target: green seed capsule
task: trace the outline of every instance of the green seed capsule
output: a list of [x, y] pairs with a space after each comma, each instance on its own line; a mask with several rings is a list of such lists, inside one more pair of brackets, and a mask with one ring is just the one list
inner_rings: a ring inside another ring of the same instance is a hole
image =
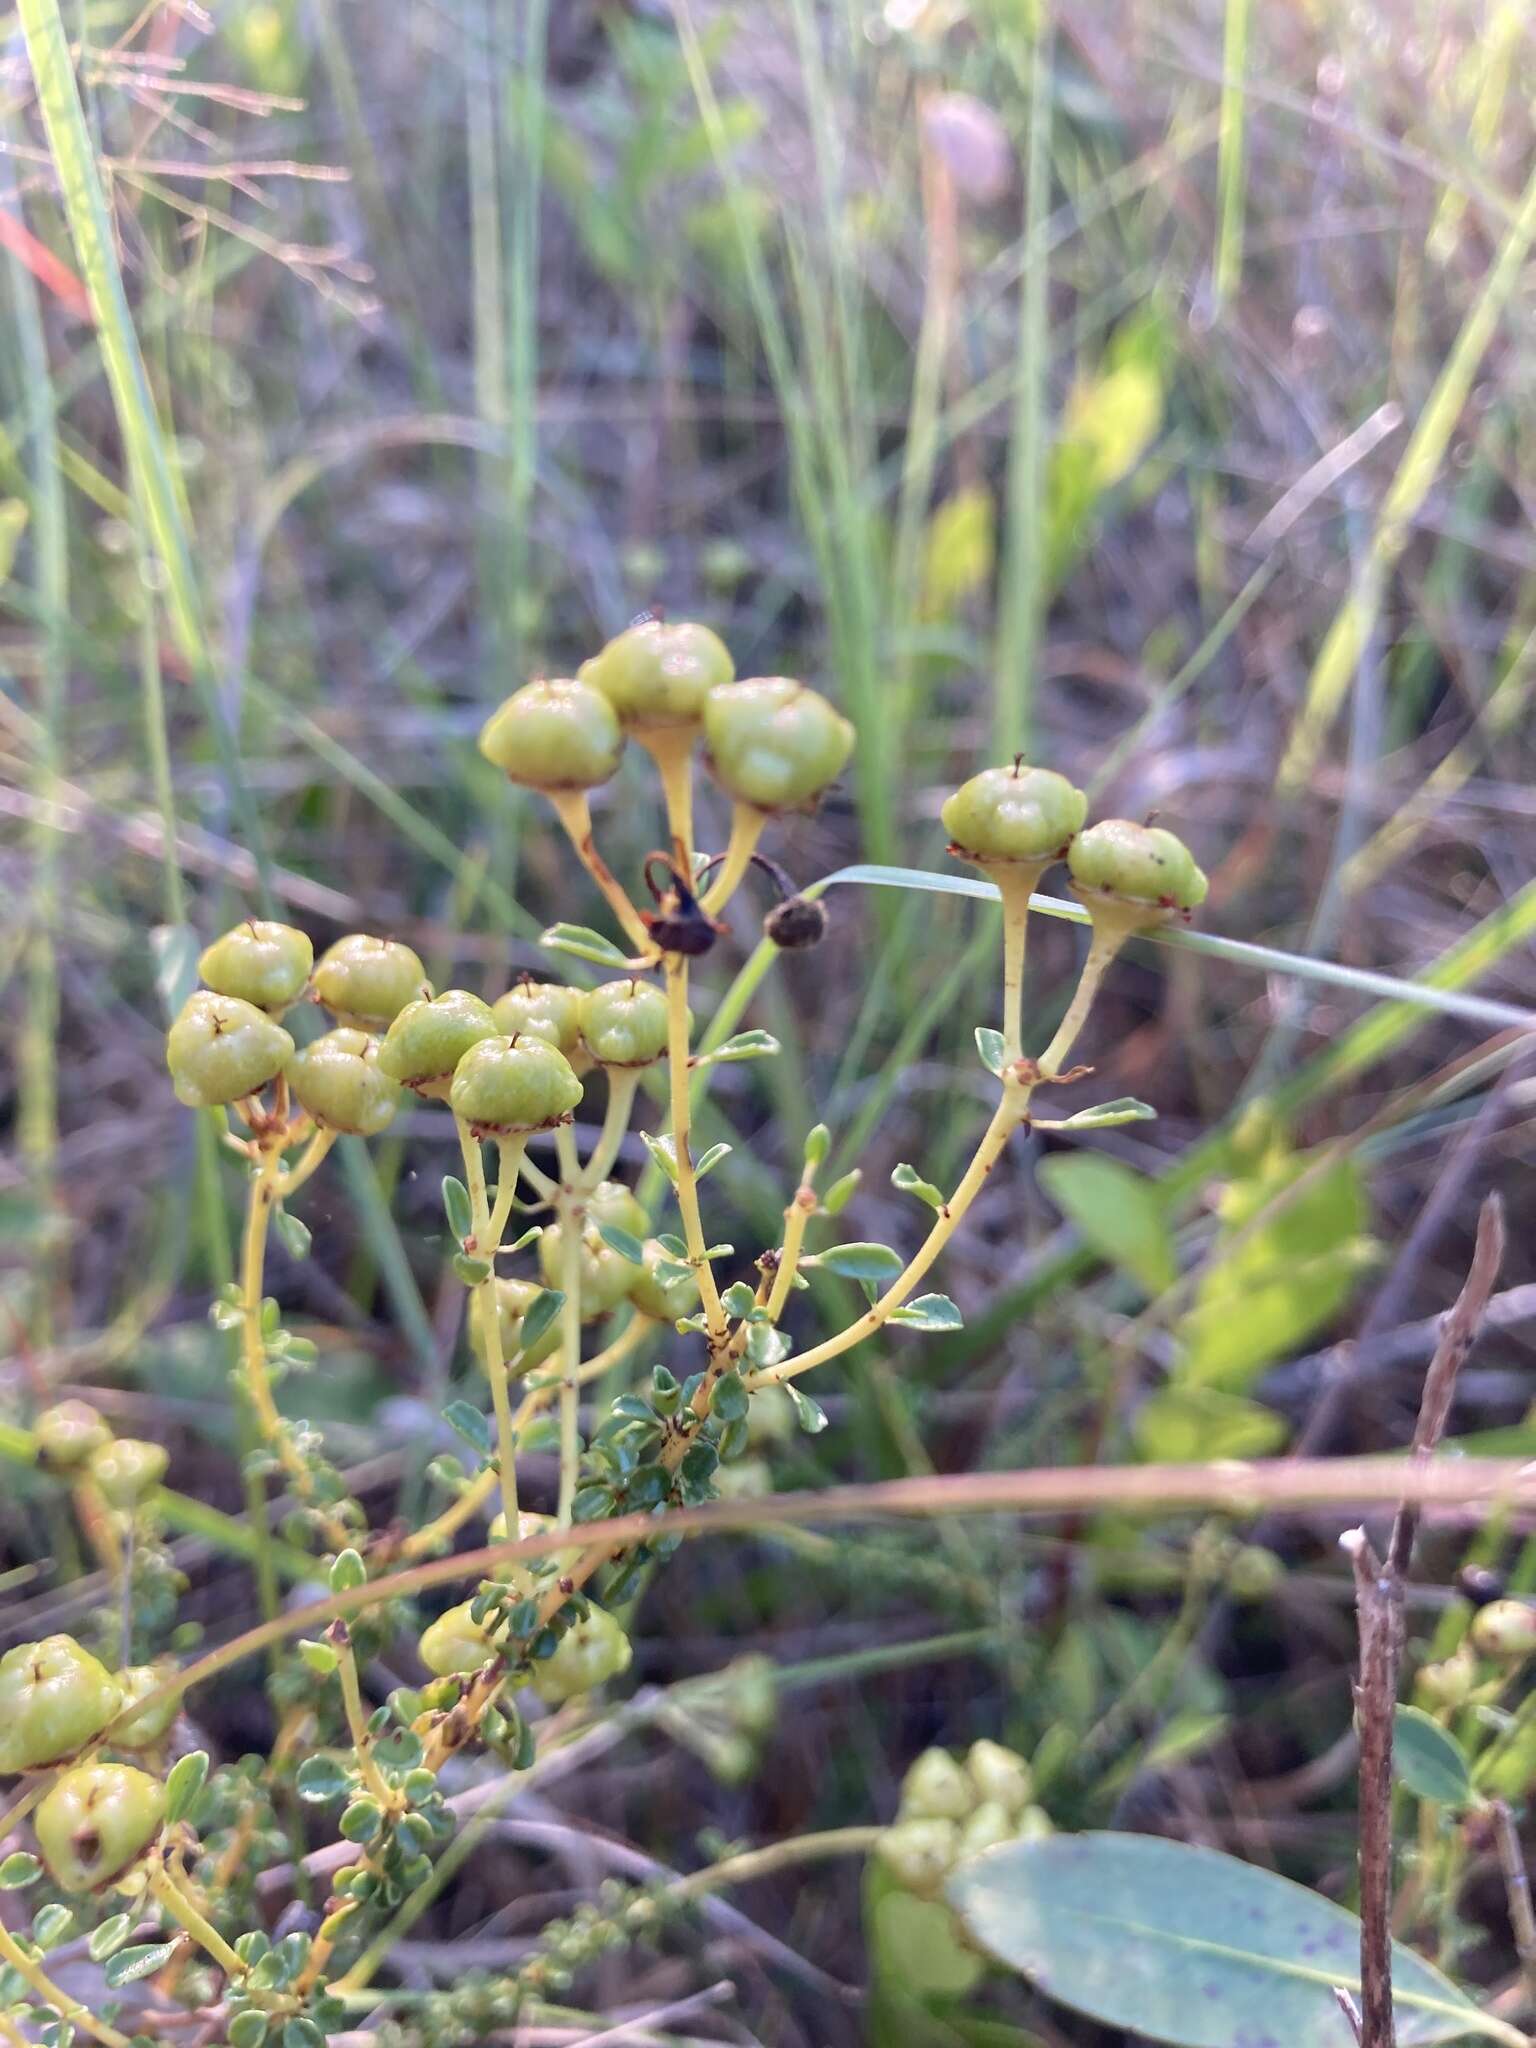
[[960, 1858], [971, 1857], [1011, 1839], [1014, 1833], [1015, 1821], [1007, 1808], [997, 1800], [986, 1800], [974, 1810], [961, 1826], [957, 1853]]
[[237, 925], [207, 947], [199, 959], [199, 974], [206, 986], [217, 994], [239, 999], [265, 1011], [279, 1013], [295, 1001], [307, 985], [313, 961], [313, 946], [307, 935], [293, 927], [270, 921], [251, 919]]
[[383, 1033], [408, 1004], [422, 997], [427, 987], [425, 968], [414, 950], [401, 942], [354, 932], [336, 941], [316, 964], [312, 979], [315, 996], [334, 1014], [339, 1024], [376, 1034]]
[[173, 1673], [173, 1665], [166, 1663], [124, 1667], [115, 1675], [122, 1692], [122, 1707], [112, 1725], [111, 1742], [114, 1747], [132, 1751], [151, 1747], [163, 1739], [175, 1721], [180, 1701], [174, 1696], [163, 1697], [150, 1710], [141, 1710], [139, 1705], [160, 1688]]
[[169, 1462], [168, 1452], [160, 1444], [128, 1438], [117, 1438], [90, 1454], [87, 1467], [90, 1477], [111, 1506], [124, 1510], [131, 1509], [163, 1481]]
[[379, 1048], [378, 1066], [387, 1077], [433, 1099], [447, 1099], [452, 1076], [465, 1053], [477, 1042], [498, 1035], [489, 1006], [468, 991], [453, 989], [431, 998], [412, 1002], [395, 1018]]
[[574, 1065], [578, 1058], [589, 1065], [581, 1034], [580, 1015], [584, 991], [555, 983], [539, 982], [525, 974], [491, 1007], [497, 1030], [507, 1035], [543, 1038]]
[[[642, 1268], [633, 1264], [606, 1243], [589, 1224], [580, 1239], [579, 1274], [580, 1311], [583, 1320], [594, 1320], [609, 1313], [630, 1295], [641, 1276]], [[541, 1273], [548, 1287], [565, 1288], [564, 1257], [565, 1225], [546, 1226], [538, 1241], [538, 1255]]]
[[295, 1044], [287, 1032], [261, 1010], [242, 999], [200, 990], [190, 997], [167, 1035], [167, 1064], [178, 1099], [187, 1107], [200, 1108], [226, 1105], [256, 1094], [277, 1077], [293, 1054]]
[[478, 740], [481, 753], [516, 783], [544, 791], [585, 790], [607, 781], [618, 767], [624, 740], [617, 717], [606, 696], [590, 682], [573, 679], [545, 679], [529, 683], [506, 700], [484, 725]]
[[591, 1690], [627, 1669], [633, 1656], [629, 1638], [610, 1612], [591, 1604], [585, 1616], [573, 1624], [560, 1639], [552, 1655], [534, 1666], [532, 1682], [534, 1691], [546, 1704], [557, 1705]]
[[104, 1666], [69, 1635], [57, 1634], [36, 1642], [18, 1645], [0, 1658], [0, 1775], [37, 1769], [68, 1759], [99, 1735], [118, 1712], [122, 1698], [121, 1688]]
[[119, 1879], [160, 1833], [165, 1811], [164, 1787], [154, 1778], [133, 1766], [100, 1762], [67, 1771], [43, 1798], [33, 1822], [39, 1848], [50, 1875], [62, 1889], [72, 1892], [91, 1891]]
[[370, 1137], [383, 1131], [395, 1117], [400, 1097], [400, 1085], [383, 1072], [378, 1065], [379, 1041], [358, 1028], [338, 1027], [298, 1051], [285, 1070], [292, 1095], [322, 1128]]
[[644, 620], [618, 635], [578, 670], [579, 679], [600, 689], [625, 728], [636, 731], [695, 726], [702, 717], [704, 701], [711, 687], [732, 682], [735, 672], [731, 656], [721, 640], [707, 627], [693, 622]]
[[583, 1039], [594, 1060], [603, 1065], [621, 1067], [642, 1067], [653, 1063], [665, 1054], [668, 1034], [667, 997], [654, 984], [630, 978], [599, 985], [582, 997], [580, 1016]]
[[1169, 831], [1112, 818], [1088, 828], [1074, 840], [1068, 857], [1073, 880], [1082, 892], [1107, 896], [1134, 904], [1170, 911], [1191, 911], [1205, 899], [1209, 882], [1181, 841]]
[[567, 1123], [584, 1090], [562, 1053], [543, 1039], [494, 1036], [479, 1040], [463, 1055], [454, 1072], [449, 1097], [454, 1114], [480, 1134], [522, 1134]]
[[1536, 1653], [1536, 1607], [1520, 1599], [1498, 1599], [1476, 1611], [1469, 1626], [1469, 1640], [1480, 1655], [1501, 1660], [1518, 1661]]
[[111, 1441], [111, 1429], [97, 1410], [87, 1401], [67, 1398], [39, 1414], [34, 1426], [39, 1448], [46, 1459], [53, 1465], [68, 1468], [79, 1464], [94, 1451]]
[[983, 1738], [973, 1744], [967, 1754], [966, 1770], [977, 1795], [983, 1802], [1000, 1804], [1010, 1813], [1020, 1812], [1029, 1802], [1032, 1794], [1032, 1774], [1025, 1760], [1010, 1749]]
[[[543, 1290], [529, 1281], [497, 1277], [495, 1288], [501, 1354], [504, 1364], [509, 1363], [519, 1351], [524, 1316]], [[560, 1333], [558, 1319], [540, 1337], [529, 1355], [518, 1362], [518, 1373], [530, 1371], [550, 1357], [559, 1346]], [[478, 1355], [484, 1350], [483, 1326], [489, 1290], [477, 1288], [470, 1295], [469, 1320], [471, 1336]]]
[[919, 1755], [907, 1772], [902, 1784], [900, 1810], [902, 1819], [942, 1819], [956, 1821], [968, 1815], [977, 1803], [977, 1789], [964, 1769], [947, 1750], [931, 1748]]
[[472, 1602], [465, 1602], [446, 1611], [429, 1625], [420, 1638], [418, 1649], [422, 1661], [428, 1669], [441, 1678], [477, 1671], [499, 1653], [493, 1637], [472, 1617]]
[[1427, 1664], [1418, 1671], [1414, 1688], [1421, 1701], [1430, 1707], [1459, 1707], [1466, 1703], [1478, 1683], [1478, 1664], [1470, 1644], [1465, 1641], [1443, 1662]]
[[970, 779], [945, 801], [940, 817], [956, 852], [975, 862], [1004, 861], [1044, 865], [1063, 856], [1086, 816], [1087, 797], [1060, 774], [1015, 762], [1011, 767], [988, 769]]
[[659, 1321], [671, 1322], [691, 1314], [698, 1298], [698, 1278], [691, 1272], [682, 1278], [661, 1278], [656, 1269], [659, 1263], [678, 1264], [654, 1238], [645, 1242], [646, 1260], [630, 1290], [630, 1298], [638, 1311]]
[[936, 1896], [959, 1853], [960, 1834], [954, 1820], [939, 1817], [904, 1819], [884, 1831], [877, 1841], [876, 1852], [904, 1888], [922, 1897]]
[[704, 728], [711, 770], [730, 796], [766, 812], [796, 809], [812, 804], [841, 773], [854, 744], [854, 728], [818, 693], [792, 678], [769, 677], [716, 686], [709, 693], [704, 708]]

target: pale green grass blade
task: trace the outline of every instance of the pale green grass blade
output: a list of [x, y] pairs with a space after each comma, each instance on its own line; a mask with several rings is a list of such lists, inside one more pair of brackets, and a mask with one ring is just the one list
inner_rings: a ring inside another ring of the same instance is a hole
[[1245, 92], [1250, 0], [1226, 0], [1225, 11], [1220, 139], [1218, 153], [1218, 233], [1212, 280], [1214, 307], [1219, 313], [1240, 286], [1243, 257], [1246, 171]]

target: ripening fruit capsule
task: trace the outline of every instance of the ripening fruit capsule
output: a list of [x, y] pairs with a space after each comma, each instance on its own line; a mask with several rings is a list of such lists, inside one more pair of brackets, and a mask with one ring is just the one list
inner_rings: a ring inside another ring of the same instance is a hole
[[[580, 1313], [583, 1320], [594, 1320], [612, 1311], [629, 1296], [643, 1271], [607, 1244], [589, 1224], [580, 1237], [579, 1274]], [[563, 1287], [565, 1278], [563, 1270], [565, 1226], [546, 1226], [537, 1243], [540, 1271], [548, 1287]]]
[[277, 1077], [293, 1054], [295, 1044], [289, 1034], [264, 1011], [239, 998], [202, 990], [191, 995], [167, 1035], [166, 1060], [177, 1098], [187, 1107], [200, 1108], [226, 1105], [255, 1094]]
[[1139, 906], [1175, 911], [1190, 912], [1205, 899], [1208, 880], [1181, 841], [1170, 831], [1112, 818], [1093, 825], [1074, 839], [1068, 858], [1072, 876], [1080, 893], [1103, 895]]
[[430, 1624], [420, 1638], [418, 1648], [423, 1664], [438, 1677], [447, 1677], [477, 1671], [498, 1654], [498, 1647], [489, 1633], [473, 1619], [472, 1602], [465, 1602], [447, 1610]]
[[593, 1059], [604, 1066], [639, 1067], [654, 1063], [666, 1052], [668, 1029], [667, 1000], [662, 991], [652, 983], [630, 978], [606, 983], [585, 993], [581, 1001], [580, 1018], [583, 1039]]
[[124, 1510], [130, 1510], [163, 1481], [169, 1462], [168, 1452], [160, 1444], [129, 1438], [117, 1438], [92, 1453], [87, 1464], [88, 1475], [111, 1506]]
[[940, 815], [955, 852], [977, 863], [1000, 861], [1045, 864], [1064, 856], [1086, 815], [1087, 797], [1064, 777], [1052, 771], [1025, 765], [1020, 757], [1009, 767], [988, 769], [971, 778], [945, 801]]
[[1015, 1817], [1000, 1801], [986, 1800], [981, 1803], [961, 1825], [957, 1853], [962, 1858], [973, 1856], [1013, 1838], [1015, 1830]]
[[298, 1051], [286, 1069], [290, 1092], [320, 1127], [352, 1135], [373, 1136], [383, 1131], [395, 1117], [400, 1097], [400, 1085], [379, 1069], [379, 1041], [361, 1029], [339, 1026]]
[[691, 1314], [698, 1300], [698, 1283], [696, 1275], [690, 1271], [681, 1277], [665, 1278], [656, 1270], [660, 1264], [674, 1267], [679, 1263], [654, 1238], [645, 1242], [645, 1265], [638, 1270], [630, 1291], [630, 1298], [637, 1311], [658, 1321], [671, 1322]]
[[44, 1863], [55, 1882], [66, 1891], [85, 1893], [116, 1881], [158, 1836], [164, 1819], [165, 1799], [163, 1785], [144, 1771], [121, 1763], [95, 1763], [67, 1771], [41, 1802], [34, 1819], [35, 1833]]
[[60, 1633], [37, 1642], [15, 1646], [0, 1659], [0, 1775], [38, 1769], [70, 1758], [101, 1733], [118, 1711], [122, 1696], [119, 1684], [96, 1658], [69, 1636]]
[[52, 1406], [39, 1415], [34, 1426], [39, 1447], [44, 1457], [53, 1465], [68, 1468], [79, 1464], [94, 1451], [111, 1441], [111, 1429], [99, 1412], [88, 1402], [78, 1399], [67, 1399]]
[[1420, 1669], [1415, 1680], [1415, 1691], [1421, 1702], [1431, 1707], [1459, 1707], [1467, 1702], [1478, 1683], [1478, 1662], [1470, 1644], [1465, 1639], [1444, 1661], [1427, 1664]]
[[1472, 1645], [1482, 1656], [1516, 1662], [1536, 1652], [1536, 1607], [1519, 1599], [1502, 1599], [1494, 1601], [1478, 1610], [1471, 1620], [1468, 1633]]
[[513, 1135], [552, 1128], [568, 1122], [584, 1090], [563, 1054], [540, 1037], [514, 1038], [497, 1035], [479, 1040], [465, 1054], [454, 1071], [449, 1097], [453, 1113], [477, 1134]]
[[[531, 1282], [499, 1276], [494, 1284], [502, 1361], [505, 1365], [513, 1360], [520, 1346], [524, 1317], [542, 1290]], [[560, 1333], [558, 1319], [541, 1335], [528, 1356], [518, 1361], [518, 1373], [529, 1371], [546, 1360], [559, 1347]], [[484, 1350], [483, 1323], [487, 1311], [488, 1289], [477, 1287], [470, 1292], [469, 1326], [478, 1353]]]
[[343, 937], [328, 948], [314, 968], [312, 983], [316, 998], [335, 1015], [338, 1024], [381, 1035], [408, 1004], [421, 997], [428, 984], [423, 963], [411, 947], [400, 942], [356, 932]]
[[464, 1054], [477, 1042], [497, 1035], [489, 1006], [469, 992], [453, 988], [430, 999], [416, 999], [396, 1016], [378, 1050], [378, 1067], [388, 1078], [412, 1088], [416, 1093], [432, 1099], [446, 1100], [453, 1074]]
[[491, 1006], [497, 1030], [507, 1035], [540, 1038], [557, 1049], [574, 1066], [578, 1058], [588, 1063], [581, 1033], [580, 1014], [584, 991], [556, 983], [540, 982], [525, 974]]
[[854, 729], [820, 693], [789, 677], [768, 677], [715, 686], [709, 693], [704, 706], [704, 729], [711, 770], [723, 788], [735, 799], [769, 813], [807, 806], [820, 796], [842, 771], [854, 744]]
[[684, 621], [642, 620], [616, 636], [578, 670], [579, 680], [600, 689], [625, 728], [636, 732], [698, 725], [706, 696], [713, 686], [731, 683], [735, 673], [732, 659], [722, 640], [705, 625]]
[[882, 1832], [875, 1847], [877, 1854], [904, 1888], [924, 1897], [937, 1895], [959, 1852], [960, 1833], [953, 1819], [935, 1817], [903, 1819]]
[[559, 1705], [571, 1698], [587, 1692], [627, 1669], [633, 1656], [630, 1640], [610, 1612], [591, 1604], [587, 1613], [562, 1635], [552, 1656], [533, 1665], [532, 1685], [539, 1698], [549, 1705]]
[[623, 748], [623, 735], [616, 715], [606, 696], [588, 680], [542, 679], [527, 684], [505, 700], [483, 727], [478, 740], [481, 753], [516, 783], [547, 792], [585, 790], [607, 781], [617, 769]]
[[115, 1676], [122, 1693], [123, 1704], [112, 1725], [111, 1746], [132, 1751], [150, 1747], [162, 1740], [176, 1719], [180, 1701], [173, 1695], [162, 1698], [150, 1710], [142, 1710], [139, 1704], [160, 1688], [171, 1674], [173, 1667], [168, 1663], [124, 1667]]
[[1029, 1803], [1032, 1792], [1032, 1775], [1028, 1765], [1018, 1754], [998, 1743], [983, 1739], [972, 1744], [966, 1759], [966, 1770], [978, 1797], [984, 1802], [1001, 1804], [1010, 1814], [1021, 1811]]
[[902, 1784], [900, 1810], [903, 1819], [937, 1819], [958, 1820], [969, 1814], [977, 1803], [977, 1790], [965, 1770], [947, 1750], [930, 1748], [919, 1755], [907, 1772]]
[[307, 935], [293, 927], [272, 921], [251, 919], [238, 924], [204, 949], [199, 961], [199, 977], [215, 993], [242, 1000], [265, 1011], [279, 1014], [296, 1000], [307, 984], [313, 962], [313, 946]]

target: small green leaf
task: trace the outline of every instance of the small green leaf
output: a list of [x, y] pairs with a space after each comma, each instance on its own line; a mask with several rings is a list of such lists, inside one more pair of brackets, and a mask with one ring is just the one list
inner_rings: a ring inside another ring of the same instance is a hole
[[956, 1304], [944, 1294], [933, 1293], [918, 1297], [913, 1301], [890, 1312], [889, 1321], [904, 1327], [927, 1331], [953, 1331], [963, 1327], [963, 1318]]
[[154, 1974], [166, 1966], [182, 1948], [186, 1938], [180, 1935], [170, 1941], [121, 1949], [107, 1961], [103, 1974], [109, 1988], [116, 1989]]
[[812, 1174], [824, 1163], [830, 1152], [831, 1134], [827, 1124], [817, 1124], [807, 1136], [803, 1155], [805, 1176]]
[[734, 1035], [712, 1051], [700, 1055], [693, 1063], [696, 1068], [715, 1063], [729, 1063], [773, 1056], [781, 1051], [780, 1042], [765, 1030], [753, 1029]]
[[613, 1223], [599, 1222], [597, 1226], [598, 1233], [604, 1242], [628, 1263], [643, 1267], [645, 1256], [644, 1247], [641, 1241], [630, 1232]]
[[42, 1865], [36, 1857], [24, 1852], [14, 1852], [0, 1862], [0, 1890], [20, 1890], [36, 1882], [42, 1876]]
[[38, 1946], [45, 1951], [61, 1942], [74, 1928], [75, 1917], [71, 1907], [53, 1901], [39, 1909], [33, 1919], [31, 1933]]
[[718, 1420], [728, 1424], [744, 1419], [748, 1411], [749, 1397], [739, 1373], [733, 1371], [725, 1374], [716, 1382], [711, 1404], [711, 1411]]
[[799, 1390], [793, 1383], [784, 1383], [794, 1408], [800, 1428], [805, 1434], [817, 1435], [827, 1427], [828, 1417], [819, 1404]]
[[459, 1251], [452, 1259], [452, 1268], [457, 1278], [465, 1285], [471, 1287], [481, 1285], [491, 1277], [492, 1267], [489, 1261]]
[[977, 1049], [983, 1064], [995, 1075], [1002, 1077], [1006, 1048], [1005, 1038], [1001, 1032], [987, 1027], [977, 1027], [974, 1034]]
[[466, 1401], [456, 1399], [446, 1405], [442, 1412], [443, 1418], [458, 1435], [484, 1457], [489, 1456], [493, 1448], [494, 1438], [491, 1422], [485, 1414]]
[[1094, 1151], [1056, 1155], [1042, 1160], [1036, 1170], [1039, 1183], [1097, 1253], [1127, 1271], [1149, 1296], [1156, 1297], [1172, 1285], [1176, 1270], [1172, 1236], [1166, 1213], [1166, 1200], [1157, 1183], [1118, 1161]]
[[831, 1247], [818, 1255], [816, 1263], [822, 1269], [848, 1279], [877, 1282], [892, 1279], [903, 1270], [903, 1261], [895, 1251], [883, 1244], [868, 1242], [852, 1242]]
[[858, 1189], [862, 1179], [862, 1169], [855, 1168], [835, 1181], [822, 1198], [821, 1207], [830, 1218], [838, 1215]]
[[367, 1569], [361, 1556], [355, 1549], [347, 1548], [339, 1552], [331, 1564], [329, 1575], [330, 1590], [334, 1593], [344, 1593], [358, 1588], [367, 1583]]
[[330, 1644], [320, 1639], [300, 1638], [296, 1645], [298, 1654], [309, 1670], [322, 1677], [329, 1677], [335, 1673], [339, 1665], [338, 1651]]
[[89, 1935], [87, 1941], [87, 1951], [91, 1961], [103, 1962], [123, 1945], [133, 1927], [133, 1917], [127, 1913], [117, 1913], [100, 1923]]
[[1072, 1131], [1102, 1128], [1138, 1121], [1156, 1119], [1156, 1109], [1135, 1098], [1121, 1097], [1096, 1107], [1080, 1110], [1056, 1122], [1036, 1120], [1040, 1127]]
[[473, 1218], [471, 1200], [467, 1189], [462, 1181], [452, 1175], [442, 1178], [442, 1200], [450, 1230], [455, 1238], [462, 1240], [470, 1236], [473, 1230]]
[[558, 1318], [565, 1304], [566, 1297], [562, 1291], [554, 1289], [542, 1289], [524, 1315], [519, 1334], [519, 1346], [522, 1351], [532, 1350]]
[[677, 1182], [677, 1164], [672, 1140], [668, 1137], [658, 1138], [647, 1132], [641, 1132], [641, 1137], [653, 1160], [674, 1187]]
[[180, 1758], [168, 1774], [165, 1787], [166, 1823], [173, 1825], [186, 1819], [208, 1776], [209, 1758], [207, 1752], [196, 1750]]
[[702, 1180], [725, 1158], [731, 1153], [732, 1147], [726, 1142], [717, 1142], [706, 1149], [695, 1164], [695, 1181]]
[[540, 943], [548, 948], [566, 953], [603, 966], [623, 968], [628, 965], [627, 956], [609, 939], [593, 929], [558, 921], [542, 933]]
[[308, 1756], [299, 1767], [296, 1776], [296, 1785], [302, 1799], [314, 1803], [325, 1803], [341, 1796], [348, 1791], [352, 1783], [352, 1776], [337, 1758], [323, 1754]]
[[892, 1184], [900, 1191], [911, 1193], [937, 1211], [942, 1211], [945, 1205], [942, 1193], [935, 1185], [919, 1176], [915, 1168], [908, 1163], [903, 1162], [894, 1169], [891, 1175]]
[[288, 1255], [295, 1260], [302, 1260], [308, 1257], [312, 1243], [312, 1234], [306, 1225], [283, 1206], [279, 1206], [273, 1214], [273, 1226]]
[[756, 1305], [756, 1296], [752, 1287], [744, 1281], [736, 1281], [725, 1289], [721, 1297], [722, 1306], [730, 1316], [739, 1319], [749, 1314]]
[[1428, 1714], [1413, 1706], [1398, 1706], [1394, 1716], [1394, 1766], [1397, 1776], [1418, 1798], [1440, 1804], [1456, 1812], [1477, 1802], [1467, 1758], [1454, 1736]]

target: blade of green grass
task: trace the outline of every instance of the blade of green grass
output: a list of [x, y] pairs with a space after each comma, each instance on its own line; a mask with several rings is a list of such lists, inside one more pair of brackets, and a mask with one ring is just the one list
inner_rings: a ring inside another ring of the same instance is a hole
[[1250, 0], [1226, 0], [1224, 28], [1223, 77], [1220, 111], [1221, 126], [1218, 153], [1218, 233], [1212, 280], [1214, 307], [1219, 312], [1240, 286], [1243, 257], [1246, 169], [1246, 77]]

